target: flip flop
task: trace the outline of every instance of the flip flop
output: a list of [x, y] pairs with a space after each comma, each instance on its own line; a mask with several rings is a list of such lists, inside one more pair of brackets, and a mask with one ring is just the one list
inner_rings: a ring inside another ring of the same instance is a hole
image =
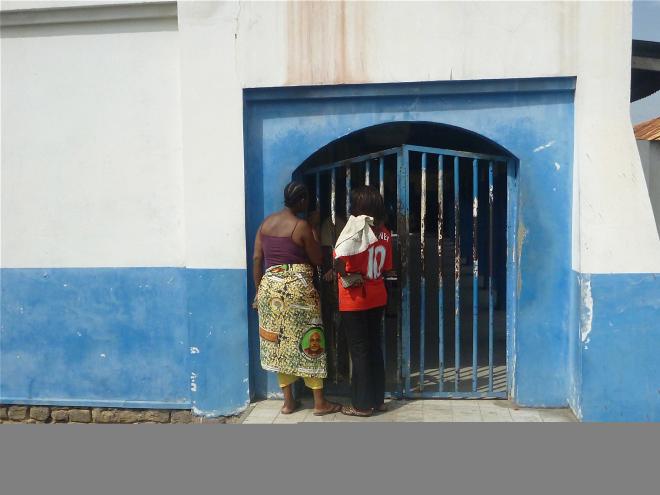
[[352, 406], [343, 406], [341, 409], [341, 413], [348, 416], [364, 417], [368, 417], [372, 416], [373, 412], [372, 411], [368, 412], [363, 412], [359, 411]]
[[316, 416], [324, 416], [329, 414], [333, 414], [341, 411], [343, 406], [341, 404], [335, 403], [328, 401], [332, 406], [331, 408], [325, 411], [314, 412], [313, 415]]
[[302, 405], [301, 401], [299, 400], [295, 400], [294, 404], [294, 408], [290, 411], [288, 412], [284, 412], [282, 408], [280, 411], [280, 414], [287, 415], [291, 414], [299, 410]]

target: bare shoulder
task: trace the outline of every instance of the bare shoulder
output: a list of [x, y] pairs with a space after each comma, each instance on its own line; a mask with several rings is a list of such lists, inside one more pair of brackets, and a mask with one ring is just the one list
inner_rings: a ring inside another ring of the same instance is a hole
[[297, 242], [304, 242], [304, 240], [309, 240], [313, 239], [313, 233], [312, 228], [310, 223], [306, 220], [300, 219], [295, 227], [295, 231], [293, 237]]
[[313, 231], [311, 223], [307, 220], [303, 219], [301, 219], [298, 224], [296, 231], [305, 236], [309, 236], [313, 235]]
[[263, 220], [261, 224], [260, 229], [263, 233], [265, 231], [266, 233], [270, 231], [273, 227], [277, 225], [279, 216], [279, 213], [275, 213], [268, 216]]
[[301, 219], [298, 224], [298, 228], [307, 230], [311, 230], [311, 225], [309, 221], [305, 219]]

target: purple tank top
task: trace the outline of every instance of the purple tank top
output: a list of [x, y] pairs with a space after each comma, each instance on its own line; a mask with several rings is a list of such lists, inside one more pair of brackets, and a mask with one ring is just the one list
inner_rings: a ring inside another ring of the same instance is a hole
[[261, 234], [266, 269], [276, 265], [287, 264], [309, 264], [309, 260], [303, 247], [299, 246], [289, 237], [272, 236]]

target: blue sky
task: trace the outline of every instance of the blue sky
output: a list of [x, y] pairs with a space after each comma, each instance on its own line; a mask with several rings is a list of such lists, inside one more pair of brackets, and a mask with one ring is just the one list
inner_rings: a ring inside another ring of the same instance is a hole
[[[660, 42], [660, 0], [633, 0], [633, 39], [639, 39]], [[660, 116], [660, 90], [652, 95], [644, 99], [638, 101], [631, 104], [631, 119], [634, 124]]]

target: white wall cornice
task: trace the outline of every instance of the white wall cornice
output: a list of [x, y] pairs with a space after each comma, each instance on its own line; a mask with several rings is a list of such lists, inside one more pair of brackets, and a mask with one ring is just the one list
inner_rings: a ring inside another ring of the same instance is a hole
[[60, 6], [55, 7], [51, 2], [48, 7], [27, 9], [26, 8], [6, 9], [11, 5], [4, 4], [0, 16], [0, 27], [9, 27], [60, 24], [133, 20], [177, 18], [177, 1], [160, 1], [158, 2], [140, 2], [100, 3]]

